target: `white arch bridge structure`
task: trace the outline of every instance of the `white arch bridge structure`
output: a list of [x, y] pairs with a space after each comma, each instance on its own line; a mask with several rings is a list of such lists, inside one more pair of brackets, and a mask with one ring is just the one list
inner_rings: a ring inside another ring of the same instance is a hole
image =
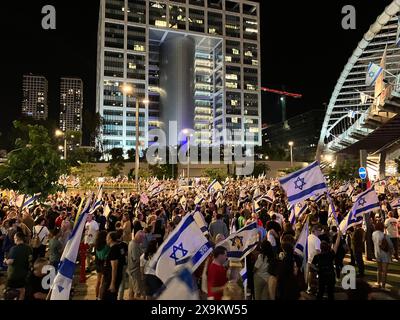
[[[400, 149], [400, 43], [397, 43], [400, 30], [399, 22], [400, 14], [400, 0], [395, 0], [389, 5], [365, 34], [347, 63], [337, 83], [328, 106], [319, 141], [317, 152], [317, 159], [326, 164], [332, 159], [332, 155], [357, 155], [362, 150], [369, 155], [370, 166], [382, 175], [387, 152]], [[367, 69], [370, 63], [382, 66], [385, 70], [382, 77], [371, 87], [366, 86], [366, 79]]]

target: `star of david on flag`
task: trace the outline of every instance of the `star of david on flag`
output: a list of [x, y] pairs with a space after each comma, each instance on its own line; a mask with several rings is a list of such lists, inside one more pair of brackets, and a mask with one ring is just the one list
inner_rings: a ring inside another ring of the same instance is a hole
[[314, 194], [319, 193], [323, 193], [328, 191], [325, 179], [322, 173], [318, 162], [316, 161], [311, 164], [307, 167], [297, 171], [283, 178], [279, 179], [279, 181], [282, 187], [287, 193], [288, 201], [291, 205], [296, 205], [296, 203], [301, 202], [309, 198]]
[[378, 197], [374, 187], [373, 187], [358, 195], [354, 202], [354, 204], [351, 210], [348, 214], [342, 221], [339, 227], [343, 235], [349, 227], [362, 223], [363, 219], [363, 214], [380, 208]]

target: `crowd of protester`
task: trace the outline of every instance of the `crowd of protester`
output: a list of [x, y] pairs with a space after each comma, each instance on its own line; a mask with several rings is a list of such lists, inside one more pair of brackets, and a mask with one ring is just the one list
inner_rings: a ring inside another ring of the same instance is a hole
[[[337, 220], [329, 214], [329, 203], [324, 195], [318, 202], [311, 198], [306, 201], [307, 209], [292, 225], [289, 221], [290, 212], [285, 195], [276, 180], [249, 178], [240, 180], [227, 179], [220, 196], [208, 196], [207, 191], [208, 181], [194, 180], [182, 188], [177, 181], [159, 181], [164, 187], [156, 194], [148, 191], [152, 181], [141, 181], [141, 193], [103, 192], [102, 206], [88, 216], [82, 241], [87, 252], [85, 262], [87, 272], [95, 272], [97, 276], [95, 293], [98, 300], [155, 299], [165, 287], [149, 264], [158, 248], [180, 222], [183, 216], [195, 210], [195, 199], [201, 195], [205, 196], [198, 206], [207, 224], [209, 240], [214, 244], [214, 251], [192, 275], [203, 299], [220, 299], [291, 300], [304, 299], [307, 295], [315, 295], [317, 299], [323, 299], [326, 293], [328, 299], [334, 299], [335, 286], [341, 278], [346, 255], [350, 258], [349, 264], [357, 267], [357, 290], [348, 290], [348, 299], [367, 298], [372, 289], [365, 281], [365, 261], [375, 261], [377, 265], [377, 287], [386, 290], [387, 274], [390, 263], [398, 261], [399, 213], [389, 205], [394, 196], [388, 192], [379, 196], [381, 209], [365, 215], [364, 223], [347, 230], [346, 234], [341, 234], [337, 226], [353, 206], [352, 198], [363, 190], [357, 185], [352, 193], [338, 192], [339, 185], [332, 185], [331, 196], [334, 203]], [[12, 205], [7, 193], [3, 191], [0, 201], [0, 268], [0, 282], [5, 283], [5, 298], [43, 300], [48, 297], [49, 288], [42, 288], [43, 267], [50, 265], [57, 270], [65, 246], [73, 230], [84, 193], [67, 194], [59, 193], [48, 197], [44, 202], [22, 210]], [[227, 259], [227, 249], [218, 244], [232, 233], [256, 220], [260, 237], [258, 246], [246, 258], [248, 282], [245, 288], [239, 272], [243, 266]], [[295, 253], [295, 245], [307, 218], [309, 222], [307, 269], [303, 264], [303, 259]], [[275, 200], [263, 200], [259, 202], [260, 209], [255, 210], [253, 199], [273, 189]], [[144, 193], [148, 195], [145, 200], [140, 196]], [[78, 263], [83, 263], [80, 256]]]

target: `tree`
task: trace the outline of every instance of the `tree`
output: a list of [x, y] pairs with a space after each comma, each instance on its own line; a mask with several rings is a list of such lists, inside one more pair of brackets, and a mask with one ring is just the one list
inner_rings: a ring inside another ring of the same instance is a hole
[[79, 182], [80, 182], [79, 188], [85, 191], [92, 190], [96, 189], [96, 180], [97, 174], [99, 171], [94, 169], [95, 165], [88, 163], [82, 163], [77, 166], [72, 168], [71, 169], [71, 173], [75, 176], [79, 178]]
[[357, 177], [358, 167], [358, 162], [355, 160], [346, 160], [342, 162], [344, 163], [337, 164], [329, 173], [329, 177], [331, 181], [333, 180], [342, 181], [346, 181], [354, 179]]
[[254, 162], [254, 166], [253, 175], [255, 177], [257, 177], [261, 175], [266, 174], [270, 171], [270, 167], [264, 162]]
[[114, 148], [109, 151], [109, 153], [111, 156], [111, 160], [109, 165], [107, 168], [107, 173], [113, 177], [115, 178], [116, 177], [120, 174], [124, 167], [124, 163], [123, 150], [122, 148]]
[[69, 152], [67, 156], [67, 163], [68, 167], [75, 167], [81, 164], [82, 163], [86, 163], [90, 161], [90, 151], [88, 151], [82, 148], [77, 148], [70, 151]]
[[58, 183], [59, 177], [66, 172], [66, 167], [65, 162], [61, 160], [55, 146], [51, 143], [51, 139], [46, 128], [39, 125], [25, 125], [20, 122], [14, 121], [14, 128], [25, 133], [22, 138], [18, 138], [15, 143], [16, 150], [11, 151], [8, 155], [7, 160], [0, 168], [0, 188], [9, 189], [16, 191], [21, 194], [28, 195], [33, 195], [41, 192], [41, 199], [46, 198], [49, 194], [53, 194], [64, 189], [64, 187]]
[[205, 170], [205, 174], [212, 180], [217, 179], [215, 180], [221, 181], [225, 181], [228, 175], [223, 170], [219, 169], [216, 169], [210, 168]]

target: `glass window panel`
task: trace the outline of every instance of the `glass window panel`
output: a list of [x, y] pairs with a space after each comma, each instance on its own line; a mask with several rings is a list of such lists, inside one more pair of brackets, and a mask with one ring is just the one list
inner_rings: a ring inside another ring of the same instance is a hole
[[111, 19], [124, 20], [125, 8], [124, 9], [125, 4], [125, 0], [106, 0], [105, 9], [105, 17]]
[[241, 89], [241, 86], [240, 67], [227, 66], [226, 68], [225, 83], [227, 88], [230, 89]]
[[241, 93], [231, 92], [227, 92], [226, 95], [226, 114], [233, 115], [241, 115]]
[[123, 107], [123, 95], [120, 87], [122, 85], [118, 82], [110, 81], [106, 80], [105, 82], [104, 80], [104, 96], [103, 105], [108, 106]]
[[167, 27], [166, 16], [166, 4], [156, 1], [151, 1], [149, 4], [149, 24], [152, 25], [159, 27]]
[[105, 46], [113, 48], [124, 49], [124, 26], [120, 24], [105, 23]]
[[128, 0], [128, 21], [131, 22], [146, 24], [146, 0]]
[[110, 77], [118, 77], [122, 78], [124, 75], [124, 71], [123, 67], [124, 63], [124, 54], [122, 53], [113, 52], [105, 51], [104, 54], [104, 75]]
[[244, 88], [245, 90], [249, 90], [256, 91], [258, 87], [258, 70], [256, 69], [244, 68]]
[[258, 32], [258, 25], [257, 21], [252, 19], [244, 18], [243, 25], [243, 37], [244, 39], [257, 40]]
[[226, 36], [231, 37], [235, 37], [240, 38], [240, 17], [238, 16], [234, 16], [226, 15], [226, 22], [225, 26]]
[[204, 22], [204, 11], [200, 10], [193, 9], [189, 9], [189, 30], [191, 31], [202, 32], [203, 34], [205, 25]]
[[238, 13], [240, 13], [240, 3], [232, 1], [226, 1], [225, 4], [226, 11]]
[[130, 50], [138, 52], [145, 52], [146, 50], [146, 46], [145, 48], [146, 42], [146, 37], [145, 30], [144, 28], [128, 26], [127, 45], [128, 50]]
[[211, 34], [219, 35], [223, 35], [223, 27], [222, 14], [213, 12], [208, 12], [208, 33]]
[[215, 9], [223, 10], [222, 9], [222, 0], [208, 0], [208, 7]]
[[243, 58], [243, 60], [244, 64], [249, 65], [258, 66], [258, 51], [257, 44], [248, 43], [244, 43]]
[[176, 6], [171, 6], [170, 4], [169, 9], [169, 27], [175, 29], [185, 30], [186, 28], [186, 10], [184, 7]]
[[145, 80], [145, 56], [141, 55], [134, 55], [128, 54], [127, 59], [127, 77], [130, 79], [134, 79]]
[[228, 63], [241, 63], [240, 44], [240, 42], [226, 40], [226, 49], [225, 62]]

